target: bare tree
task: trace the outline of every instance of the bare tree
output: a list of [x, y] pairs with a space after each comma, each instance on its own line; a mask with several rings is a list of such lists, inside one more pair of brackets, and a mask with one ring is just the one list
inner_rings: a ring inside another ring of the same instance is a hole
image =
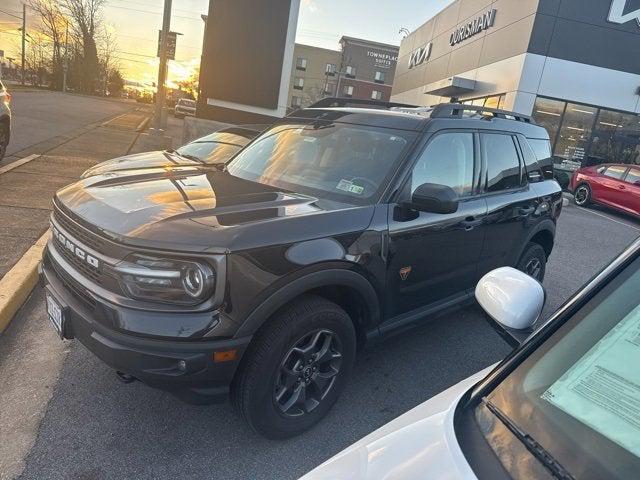
[[[62, 50], [62, 46], [65, 40], [65, 30], [67, 27], [67, 22], [56, 1], [50, 0], [27, 0], [27, 6], [38, 15], [40, 22], [40, 30], [42, 34], [49, 38], [51, 42], [51, 65], [52, 69], [51, 88], [59, 90], [62, 86], [62, 71], [63, 65]], [[39, 47], [39, 51], [44, 50]]]
[[99, 72], [97, 43], [96, 38], [102, 19], [101, 13], [106, 0], [61, 0], [59, 2], [68, 13], [72, 21], [72, 24], [75, 35], [81, 43], [82, 47], [82, 76], [80, 84], [81, 90], [87, 93], [94, 93], [96, 89], [96, 82]]
[[100, 30], [97, 39], [97, 44], [99, 71], [98, 75], [101, 80], [101, 90], [106, 93], [108, 85], [108, 79], [112, 77], [115, 71], [119, 73], [119, 63], [115, 53], [118, 47], [115, 30], [108, 25], [104, 25]]

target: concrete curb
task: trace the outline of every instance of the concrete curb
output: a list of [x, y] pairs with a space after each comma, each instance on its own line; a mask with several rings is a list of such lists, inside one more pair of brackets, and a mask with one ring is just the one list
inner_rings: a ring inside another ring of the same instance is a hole
[[38, 265], [42, 257], [43, 250], [50, 236], [50, 232], [46, 231], [29, 249], [22, 257], [4, 276], [0, 281], [0, 334], [7, 328], [16, 313], [29, 296], [31, 292], [38, 282]]

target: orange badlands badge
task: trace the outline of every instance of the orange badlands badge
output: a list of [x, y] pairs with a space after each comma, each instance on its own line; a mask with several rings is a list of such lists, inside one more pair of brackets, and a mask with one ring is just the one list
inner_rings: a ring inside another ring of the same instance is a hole
[[408, 266], [401, 268], [399, 271], [400, 276], [402, 281], [405, 281], [408, 277], [411, 272], [412, 268], [411, 266]]

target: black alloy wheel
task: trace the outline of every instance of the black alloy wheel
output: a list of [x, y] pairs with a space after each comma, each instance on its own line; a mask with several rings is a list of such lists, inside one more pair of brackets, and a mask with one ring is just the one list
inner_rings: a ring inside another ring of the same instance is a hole
[[240, 366], [231, 385], [231, 399], [238, 411], [254, 430], [267, 438], [282, 439], [299, 435], [319, 422], [333, 406], [348, 383], [355, 359], [356, 347], [356, 334], [354, 325], [348, 314], [338, 305], [320, 296], [305, 294], [277, 311], [256, 334], [244, 355]]
[[335, 333], [329, 330], [317, 330], [306, 335], [297, 342], [286, 354], [281, 364], [274, 388], [274, 400], [282, 413], [287, 416], [297, 417], [313, 411], [326, 397], [333, 387], [342, 364], [342, 345]]
[[524, 252], [521, 257], [516, 268], [540, 282], [544, 280], [547, 258], [546, 253], [543, 247], [537, 243], [529, 242], [526, 247]]

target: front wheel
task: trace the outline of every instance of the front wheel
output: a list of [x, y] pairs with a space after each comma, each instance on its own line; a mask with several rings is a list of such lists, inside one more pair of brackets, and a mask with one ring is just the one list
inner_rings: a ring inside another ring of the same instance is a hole
[[258, 334], [246, 354], [239, 372], [232, 386], [232, 400], [238, 410], [253, 429], [267, 438], [282, 439], [300, 434], [320, 421], [333, 405], [346, 385], [355, 360], [356, 338], [353, 324], [347, 313], [335, 303], [314, 295], [305, 295], [276, 314]]
[[516, 268], [540, 282], [543, 281], [546, 269], [547, 256], [543, 247], [537, 243], [529, 242], [525, 250], [520, 259]]
[[575, 189], [574, 196], [574, 200], [576, 205], [581, 206], [587, 206], [591, 202], [591, 198], [592, 194], [589, 185], [585, 184], [581, 184]]

